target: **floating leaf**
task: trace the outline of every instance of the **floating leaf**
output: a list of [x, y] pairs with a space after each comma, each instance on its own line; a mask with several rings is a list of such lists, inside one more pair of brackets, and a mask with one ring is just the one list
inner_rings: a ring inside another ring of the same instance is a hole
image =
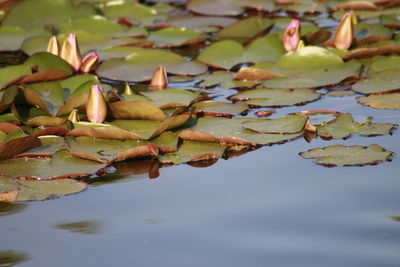
[[190, 45], [204, 41], [206, 37], [205, 35], [196, 31], [184, 28], [166, 28], [168, 29], [163, 29], [156, 31], [150, 33], [148, 40], [152, 41], [156, 47], [177, 47], [186, 45]]
[[59, 150], [53, 157], [37, 158], [16, 158], [0, 161], [0, 174], [12, 177], [40, 179], [54, 179], [76, 177], [85, 177], [96, 173], [102, 170], [106, 165], [92, 161], [78, 158], [74, 156], [65, 150]]
[[196, 16], [189, 14], [178, 14], [173, 16], [169, 16], [165, 21], [160, 23], [160, 26], [165, 25], [181, 28], [184, 27], [188, 29], [200, 31], [205, 32], [213, 32], [219, 30], [214, 26], [221, 27], [225, 27], [237, 21], [235, 18], [224, 17], [214, 16]]
[[153, 49], [136, 48], [129, 50], [134, 52], [125, 59], [109, 59], [102, 63], [97, 70], [99, 76], [112, 80], [118, 80], [134, 82], [150, 80], [156, 68], [161, 65], [167, 69], [169, 73], [181, 75], [195, 75], [203, 73], [206, 71], [206, 66], [198, 62], [194, 61], [189, 62], [182, 57], [176, 54], [171, 52]]
[[44, 52], [40, 52], [33, 55], [27, 59], [24, 63], [24, 64], [28, 66], [31, 65], [37, 66], [37, 67], [40, 71], [49, 70], [61, 70], [65, 71], [69, 73], [72, 73], [72, 69], [70, 65], [64, 60], [61, 58], [50, 53]]
[[231, 100], [240, 101], [246, 101], [247, 104], [253, 106], [260, 106], [277, 107], [293, 105], [298, 105], [313, 101], [321, 97], [321, 94], [314, 92], [314, 90], [306, 88], [289, 89], [281, 88], [257, 88], [259, 89], [249, 90], [238, 94], [233, 96]]
[[187, 140], [191, 140], [223, 143], [232, 144], [254, 144], [252, 145], [260, 144], [265, 145], [269, 144], [282, 143], [286, 141], [294, 139], [302, 135], [302, 133], [288, 134], [265, 134], [259, 133], [246, 129], [241, 124], [248, 121], [262, 122], [264, 119], [242, 118], [223, 118], [205, 117], [198, 120], [195, 126], [179, 132], [178, 136], [183, 139]]
[[219, 1], [207, 0], [189, 0], [187, 4], [187, 8], [191, 11], [195, 13], [210, 15], [232, 16], [239, 15], [243, 12], [245, 8], [253, 8], [257, 10], [273, 10], [273, 3], [268, 0], [254, 0], [250, 1], [246, 0], [223, 0]]
[[319, 135], [323, 138], [332, 139], [343, 139], [349, 137], [353, 133], [357, 133], [364, 136], [371, 136], [389, 134], [398, 125], [392, 124], [376, 124], [369, 122], [362, 123], [358, 123], [354, 122], [351, 114], [343, 114], [341, 115], [337, 115], [335, 119], [328, 122], [322, 124], [317, 127], [317, 131]]
[[197, 103], [196, 103], [192, 106], [195, 108], [195, 112], [198, 113], [204, 113], [208, 115], [223, 116], [228, 116], [239, 115], [243, 113], [248, 110], [248, 105], [242, 102], [232, 103], [221, 102], [211, 101], [202, 101]]
[[152, 103], [162, 109], [174, 108], [179, 107], [189, 106], [192, 102], [194, 100], [200, 95], [200, 91], [193, 92], [188, 90], [174, 89], [168, 89], [166, 90], [160, 90], [148, 92], [142, 92], [141, 94], [145, 96], [152, 101]]
[[355, 166], [374, 165], [381, 162], [385, 161], [389, 161], [391, 157], [394, 153], [386, 150], [381, 147], [374, 144], [367, 147], [359, 146], [350, 146], [336, 145], [330, 146], [323, 148], [315, 148], [310, 150], [306, 152], [302, 152], [299, 154], [305, 158], [316, 158], [315, 162], [322, 165], [329, 167], [336, 166]]
[[246, 129], [248, 129], [259, 133], [263, 133], [278, 134], [278, 133], [291, 134], [302, 132], [305, 126], [306, 120], [307, 122], [307, 117], [303, 116], [296, 115], [292, 115], [288, 116], [274, 119], [268, 119], [260, 121], [246, 121], [241, 124]]
[[165, 163], [182, 164], [182, 163], [199, 161], [204, 160], [216, 159], [220, 158], [223, 154], [226, 148], [226, 146], [217, 143], [207, 142], [201, 142], [191, 141], [185, 140], [181, 145], [178, 150], [178, 151], [164, 155], [159, 158], [160, 162]]
[[372, 95], [365, 97], [358, 97], [357, 100], [360, 104], [372, 107], [372, 108], [381, 109], [395, 109], [400, 110], [400, 93], [390, 93], [392, 94]]
[[132, 119], [151, 120], [160, 121], [165, 119], [166, 117], [163, 111], [155, 105], [151, 103], [142, 101], [132, 100], [124, 100], [122, 101], [114, 102], [109, 105], [114, 117], [118, 119]]
[[26, 180], [14, 179], [4, 176], [0, 176], [0, 186], [6, 183], [13, 184], [19, 188], [18, 195], [15, 201], [37, 201], [49, 199], [80, 192], [87, 188], [87, 184], [83, 182], [78, 181], [71, 179], [42, 180]]
[[0, 68], [0, 88], [1, 88], [8, 82], [12, 80], [18, 80], [18, 78], [27, 75], [31, 74], [31, 70], [28, 66], [24, 65], [17, 65], [15, 66], [9, 66], [4, 68]]
[[400, 69], [388, 69], [379, 72], [375, 72], [368, 76], [368, 78], [357, 82], [357, 83], [352, 86], [352, 90], [353, 90], [359, 93], [366, 94], [372, 94], [388, 92], [400, 89], [400, 78], [398, 74]]

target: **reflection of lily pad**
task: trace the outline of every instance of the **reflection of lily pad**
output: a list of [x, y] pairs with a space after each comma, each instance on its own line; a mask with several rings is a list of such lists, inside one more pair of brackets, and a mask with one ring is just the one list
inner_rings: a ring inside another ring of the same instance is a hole
[[381, 109], [395, 109], [400, 110], [400, 93], [390, 93], [392, 94], [372, 95], [364, 97], [358, 97], [357, 100], [360, 104], [372, 107], [372, 108]]
[[315, 162], [329, 167], [332, 166], [355, 166], [374, 165], [380, 162], [389, 161], [394, 152], [384, 150], [382, 147], [374, 144], [367, 147], [359, 146], [351, 146], [335, 145], [323, 148], [315, 148], [308, 151], [299, 154], [305, 158], [316, 158]]
[[306, 88], [291, 89], [281, 88], [258, 88], [260, 89], [249, 90], [242, 93], [237, 94], [232, 97], [233, 100], [244, 101], [248, 104], [252, 106], [261, 106], [274, 107], [295, 105], [304, 104], [315, 100], [321, 97], [321, 94], [314, 92], [314, 90]]
[[209, 142], [201, 142], [191, 141], [185, 140], [176, 152], [170, 153], [160, 157], [159, 160], [163, 163], [170, 163], [179, 164], [187, 162], [191, 162], [204, 160], [215, 159], [220, 158], [223, 154], [225, 150], [226, 146], [217, 143]]

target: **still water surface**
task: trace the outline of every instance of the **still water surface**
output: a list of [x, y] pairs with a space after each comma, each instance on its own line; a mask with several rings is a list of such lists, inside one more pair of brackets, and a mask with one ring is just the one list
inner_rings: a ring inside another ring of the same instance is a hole
[[[147, 174], [135, 175], [117, 173], [95, 180], [86, 192], [49, 201], [4, 205], [0, 207], [0, 266], [40, 267], [47, 266], [67, 267], [76, 266], [200, 266], [306, 266], [331, 267], [348, 266], [379, 267], [400, 266], [400, 167], [399, 163], [400, 145], [399, 130], [395, 130], [393, 135], [369, 138], [355, 135], [348, 139], [331, 141], [313, 140], [310, 144], [300, 139], [285, 144], [262, 148], [231, 160], [221, 160], [208, 168], [199, 168], [183, 165], [160, 169], [160, 178], [148, 179]], [[368, 145], [375, 143], [397, 153], [391, 162], [385, 162], [375, 166], [325, 168], [299, 156], [299, 152], [315, 147], [336, 144], [353, 145]], [[376, 122], [400, 123], [399, 111], [376, 110], [358, 105], [353, 96], [345, 97], [327, 97], [306, 106], [280, 109], [276, 116], [307, 109], [331, 108], [343, 112], [352, 112], [355, 118], [373, 115]]]

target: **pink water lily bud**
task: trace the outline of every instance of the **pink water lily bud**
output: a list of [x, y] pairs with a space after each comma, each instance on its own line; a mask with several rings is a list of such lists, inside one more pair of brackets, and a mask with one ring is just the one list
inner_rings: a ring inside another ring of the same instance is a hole
[[283, 38], [283, 45], [286, 51], [292, 51], [296, 50], [301, 39], [301, 28], [300, 21], [297, 19], [293, 19], [287, 27], [284, 33]]
[[46, 51], [49, 53], [51, 53], [58, 56], [60, 51], [59, 50], [59, 44], [57, 39], [56, 36], [52, 36], [49, 40]]
[[86, 107], [86, 115], [90, 122], [95, 123], [102, 123], [105, 119], [107, 115], [107, 105], [106, 100], [103, 94], [103, 91], [100, 85], [92, 85], [92, 87], [89, 93], [88, 99]]
[[81, 68], [82, 61], [79, 48], [77, 41], [76, 36], [74, 33], [70, 33], [68, 37], [64, 42], [61, 49], [60, 56], [62, 58], [66, 61], [72, 66], [75, 71], [77, 71]]
[[354, 31], [353, 26], [354, 16], [352, 16], [350, 12], [346, 12], [342, 18], [339, 24], [335, 33], [334, 40], [334, 46], [339, 49], [343, 50], [347, 50], [351, 45], [353, 41], [354, 37]]
[[80, 68], [80, 71], [84, 73], [88, 73], [95, 68], [95, 67], [99, 61], [99, 57], [98, 53], [94, 52], [92, 52], [88, 54], [82, 59], [82, 64]]
[[154, 73], [150, 84], [150, 89], [155, 90], [159, 90], [167, 88], [168, 84], [167, 72], [164, 66], [159, 66]]

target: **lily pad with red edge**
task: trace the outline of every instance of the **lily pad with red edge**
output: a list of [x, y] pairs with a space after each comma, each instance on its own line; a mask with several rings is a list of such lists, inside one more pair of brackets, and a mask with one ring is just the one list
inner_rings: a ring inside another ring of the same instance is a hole
[[389, 161], [394, 153], [386, 150], [378, 145], [374, 144], [365, 147], [356, 145], [352, 146], [335, 145], [322, 148], [315, 148], [305, 152], [302, 152], [299, 154], [305, 158], [313, 158], [315, 163], [323, 165], [328, 167], [339, 166], [355, 166], [374, 165], [385, 161]]
[[246, 101], [247, 104], [251, 106], [277, 107], [304, 104], [319, 99], [322, 95], [319, 93], [317, 93], [313, 90], [308, 88], [286, 89], [288, 88], [256, 88], [258, 89], [249, 90], [232, 96], [231, 100], [240, 101]]
[[207, 115], [216, 116], [230, 116], [239, 115], [243, 113], [249, 109], [248, 105], [242, 102], [231, 103], [212, 101], [203, 101], [196, 103], [193, 105], [194, 111], [194, 113], [202, 113]]
[[212, 37], [218, 40], [224, 40], [228, 39], [237, 41], [241, 43], [244, 43], [250, 40], [257, 35], [265, 31], [274, 24], [273, 20], [265, 18], [257, 17], [250, 17], [241, 20], [226, 27], [222, 29]]
[[166, 67], [168, 73], [180, 75], [197, 75], [206, 72], [207, 67], [199, 62], [193, 61], [188, 61], [181, 56], [172, 52], [154, 49], [147, 49], [138, 47], [130, 49], [130, 52], [134, 51], [133, 53], [126, 57], [126, 59], [116, 59], [116, 58], [107, 60], [101, 64], [97, 70], [97, 74], [101, 77], [113, 80], [133, 82], [147, 81], [151, 79], [155, 70], [161, 65]]
[[375, 95], [371, 95], [364, 97], [358, 97], [357, 99], [358, 103], [377, 109], [393, 109], [400, 110], [400, 93], [396, 92], [396, 93], [387, 94]]
[[125, 130], [115, 126], [108, 124], [98, 123], [82, 122], [78, 122], [73, 124], [75, 128], [68, 132], [68, 135], [73, 136], [89, 136], [95, 138], [111, 139], [128, 140], [145, 140], [145, 138], [139, 134], [132, 131]]
[[16, 158], [0, 161], [0, 174], [2, 174], [12, 178], [47, 179], [72, 178], [84, 177], [92, 175], [103, 170], [106, 165], [96, 162], [79, 158], [74, 156], [65, 150], [60, 150], [55, 153], [53, 157], [44, 157], [42, 158], [34, 157]]
[[80, 192], [87, 188], [87, 184], [83, 182], [70, 179], [43, 180], [30, 180], [16, 179], [10, 178], [6, 176], [0, 176], [0, 188], [7, 184], [14, 187], [14, 188], [18, 188], [18, 193], [14, 201], [39, 201], [49, 199]]
[[317, 132], [322, 138], [335, 139], [343, 139], [349, 137], [353, 133], [357, 133], [364, 136], [374, 136], [379, 135], [390, 134], [395, 127], [396, 129], [397, 124], [377, 124], [369, 122], [361, 123], [354, 122], [353, 118], [351, 114], [340, 114], [342, 115], [337, 115], [335, 119], [317, 126]]
[[[0, 144], [0, 160], [2, 160], [7, 159], [26, 151], [36, 147], [39, 147], [41, 144], [39, 139], [35, 136], [23, 136], [25, 137], [13, 138], [7, 142], [1, 143]], [[8, 135], [6, 138], [10, 138]]]
[[240, 15], [244, 12], [245, 8], [250, 8], [258, 10], [273, 11], [274, 5], [271, 1], [267, 0], [254, 0], [250, 1], [246, 0], [222, 0], [218, 1], [208, 0], [189, 0], [187, 4], [187, 9], [195, 13], [207, 15], [232, 16]]
[[400, 76], [398, 75], [400, 71], [400, 65], [398, 69], [389, 69], [378, 72], [374, 72], [365, 79], [359, 81], [352, 86], [352, 90], [359, 93], [366, 94], [370, 94], [385, 93], [396, 90], [400, 89]]
[[193, 92], [188, 90], [176, 89], [168, 89], [164, 90], [158, 90], [145, 92], [141, 92], [141, 94], [149, 99], [155, 105], [162, 109], [166, 109], [180, 107], [189, 106], [195, 99], [199, 97], [201, 91], [197, 91]]
[[271, 34], [251, 42], [246, 48], [239, 42], [231, 40], [225, 40], [214, 43], [207, 47], [198, 55], [197, 59], [207, 65], [218, 68], [229, 69], [241, 63], [257, 63], [265, 61], [277, 61], [285, 52], [280, 38], [276, 34]]
[[277, 133], [291, 134], [298, 133], [303, 131], [307, 120], [307, 116], [292, 115], [287, 116], [274, 119], [267, 119], [260, 121], [246, 121], [241, 124], [246, 129], [248, 129], [260, 133], [276, 134]]
[[65, 148], [65, 142], [64, 137], [52, 135], [48, 135], [44, 136], [40, 136], [39, 139], [41, 143], [41, 145], [32, 149], [26, 151], [22, 153], [17, 155], [19, 157], [23, 157], [27, 156], [32, 157], [50, 157], [56, 153], [56, 152]]
[[184, 28], [168, 28], [154, 31], [150, 33], [147, 39], [152, 42], [154, 46], [162, 48], [167, 47], [176, 47], [188, 45], [192, 45], [197, 43], [204, 42], [207, 36], [203, 33], [188, 29]]
[[94, 138], [86, 136], [80, 137], [68, 137], [66, 140], [68, 150], [71, 154], [80, 158], [91, 160], [98, 162], [105, 163], [110, 163], [115, 161], [119, 161], [121, 155], [130, 153], [124, 159], [130, 158], [150, 156], [151, 154], [147, 146], [147, 142], [138, 140], [117, 140]]
[[230, 17], [208, 16], [201, 16], [190, 14], [178, 14], [173, 16], [169, 16], [166, 20], [156, 24], [156, 27], [159, 27], [163, 25], [173, 26], [174, 27], [180, 28], [184, 27], [188, 29], [195, 30], [202, 32], [210, 32], [218, 31], [219, 27], [221, 28], [226, 27], [236, 22], [238, 20]]
[[247, 129], [242, 126], [242, 123], [250, 121], [255, 122], [262, 122], [264, 119], [250, 118], [226, 118], [210, 117], [208, 116], [203, 118], [199, 118], [197, 122], [194, 126], [181, 131], [178, 134], [179, 137], [185, 140], [216, 142], [230, 144], [264, 145], [270, 145], [278, 143], [282, 143], [300, 137], [303, 133], [301, 132], [293, 134], [285, 134], [281, 133], [275, 134], [264, 134], [255, 132]]
[[167, 163], [180, 164], [188, 162], [193, 162], [205, 160], [216, 159], [221, 158], [227, 146], [218, 143], [210, 142], [201, 142], [184, 140], [176, 152], [168, 153], [164, 155], [159, 157], [159, 161], [163, 163]]
[[173, 152], [177, 150], [179, 139], [174, 132], [170, 131], [165, 131], [167, 132], [164, 132], [154, 139], [151, 140], [151, 144], [152, 143], [158, 147], [161, 151], [166, 152]]
[[0, 68], [0, 88], [1, 88], [5, 85], [12, 80], [15, 80], [22, 76], [29, 75], [32, 73], [31, 68], [25, 65], [17, 65], [13, 66], [9, 66], [2, 68]]
[[56, 115], [56, 114], [59, 109], [64, 103], [64, 91], [59, 82], [44, 82], [42, 83], [37, 83], [25, 85], [24, 84], [23, 89], [24, 95], [28, 103], [33, 104], [31, 105], [36, 105], [48, 112], [52, 115]]
[[29, 57], [24, 63], [27, 66], [32, 65], [37, 66], [37, 67], [39, 71], [50, 70], [61, 70], [70, 73], [72, 73], [72, 68], [66, 61], [59, 57], [50, 53], [44, 52], [39, 52]]

